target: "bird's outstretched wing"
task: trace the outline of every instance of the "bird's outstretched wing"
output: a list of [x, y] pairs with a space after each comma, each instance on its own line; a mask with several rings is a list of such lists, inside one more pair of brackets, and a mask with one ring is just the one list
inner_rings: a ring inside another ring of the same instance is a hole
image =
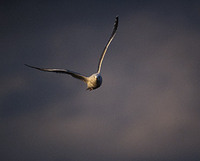
[[41, 71], [50, 72], [54, 72], [63, 74], [67, 74], [71, 75], [71, 76], [81, 80], [85, 82], [87, 82], [87, 77], [75, 72], [69, 70], [61, 69], [56, 69], [42, 68], [36, 67], [26, 64], [25, 65], [31, 68], [33, 68]]
[[102, 63], [105, 55], [108, 48], [116, 33], [118, 26], [118, 18], [119, 20], [118, 15], [115, 20], [115, 21], [112, 33], [103, 51], [99, 60], [97, 73], [100, 73]]

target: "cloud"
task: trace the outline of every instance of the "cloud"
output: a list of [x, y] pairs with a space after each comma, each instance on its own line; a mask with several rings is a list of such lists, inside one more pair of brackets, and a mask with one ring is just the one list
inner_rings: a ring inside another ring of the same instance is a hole
[[[85, 84], [66, 75], [59, 75], [48, 73], [44, 73], [20, 67], [17, 61], [12, 61], [12, 68], [8, 67], [9, 72], [17, 64], [14, 70], [18, 71], [18, 75], [10, 72], [3, 75], [1, 90], [1, 105], [3, 105], [1, 109], [1, 145], [3, 149], [2, 159], [7, 160], [94, 160], [172, 160], [176, 161], [186, 159], [199, 160], [199, 138], [200, 134], [198, 77], [199, 73], [199, 30], [194, 23], [191, 27], [183, 12], [177, 12], [184, 17], [181, 21], [177, 21], [177, 17], [173, 18], [171, 14], [159, 15], [156, 8], [150, 9], [131, 11], [121, 16], [119, 29], [115, 38], [111, 45], [103, 63], [102, 73], [103, 77], [103, 84], [101, 88], [91, 92], [85, 91]], [[107, 23], [100, 31], [99, 23], [93, 25], [74, 20], [72, 25], [61, 23], [54, 28], [46, 31], [41, 41], [36, 35], [31, 41], [33, 45], [41, 44], [39, 48], [42, 52], [35, 55], [33, 50], [27, 55], [23, 53], [20, 62], [29, 61], [45, 67], [50, 64], [54, 67], [65, 67], [88, 75], [96, 70], [98, 59], [105, 43], [108, 29], [112, 29], [112, 24]], [[18, 60], [19, 55], [15, 53], [11, 60]], [[21, 40], [15, 49], [21, 49]], [[41, 45], [45, 39], [46, 44]]]

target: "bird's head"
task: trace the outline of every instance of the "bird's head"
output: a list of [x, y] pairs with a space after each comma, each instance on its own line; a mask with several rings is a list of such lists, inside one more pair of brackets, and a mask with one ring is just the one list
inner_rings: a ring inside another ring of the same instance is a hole
[[102, 84], [102, 78], [100, 74], [97, 74], [93, 77], [95, 77], [96, 81], [99, 86]]

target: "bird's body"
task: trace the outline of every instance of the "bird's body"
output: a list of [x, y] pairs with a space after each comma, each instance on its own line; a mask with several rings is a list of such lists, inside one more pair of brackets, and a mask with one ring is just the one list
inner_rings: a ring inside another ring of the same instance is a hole
[[92, 90], [97, 88], [101, 86], [102, 82], [102, 75], [101, 77], [100, 73], [94, 73], [96, 74], [92, 74], [90, 77], [86, 78], [89, 80], [85, 83], [87, 83], [87, 88], [88, 90]]
[[100, 73], [102, 63], [107, 50], [116, 33], [116, 31], [118, 27], [118, 15], [115, 20], [115, 22], [113, 30], [111, 35], [103, 51], [99, 60], [98, 66], [97, 73], [95, 73], [88, 77], [73, 71], [62, 69], [56, 69], [42, 68], [36, 67], [29, 65], [25, 64], [26, 66], [39, 70], [49, 72], [54, 72], [59, 73], [68, 74], [75, 78], [79, 79], [83, 81], [87, 84], [87, 90], [92, 90], [97, 88], [101, 86], [102, 82], [102, 77]]

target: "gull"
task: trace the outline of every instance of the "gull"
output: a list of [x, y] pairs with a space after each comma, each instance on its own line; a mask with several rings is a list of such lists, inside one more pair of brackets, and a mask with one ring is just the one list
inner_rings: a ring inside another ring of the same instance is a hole
[[58, 73], [67, 74], [71, 75], [73, 77], [83, 81], [87, 84], [87, 90], [91, 90], [89, 91], [96, 89], [100, 87], [102, 83], [101, 68], [104, 57], [107, 51], [110, 44], [114, 37], [115, 37], [118, 26], [118, 16], [116, 16], [114, 25], [113, 30], [109, 39], [103, 51], [99, 60], [97, 72], [93, 74], [90, 76], [85, 76], [81, 74], [70, 70], [63, 69], [59, 69], [41, 68], [37, 67], [26, 64], [25, 65], [31, 68], [33, 68], [41, 71], [50, 72], [54, 72]]

